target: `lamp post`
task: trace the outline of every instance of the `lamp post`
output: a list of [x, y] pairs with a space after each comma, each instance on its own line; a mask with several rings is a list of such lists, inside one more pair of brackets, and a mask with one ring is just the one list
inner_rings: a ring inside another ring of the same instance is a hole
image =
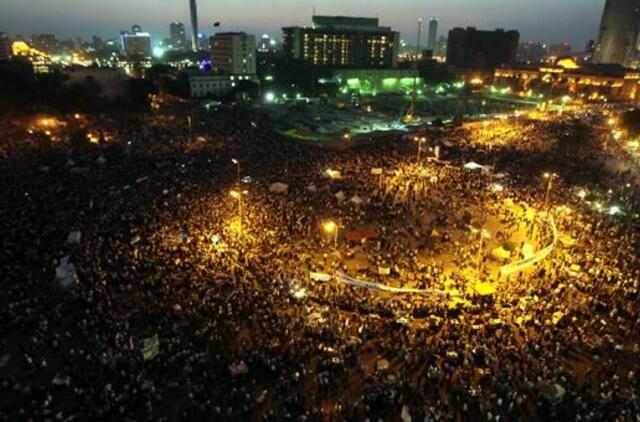
[[328, 221], [323, 224], [323, 230], [328, 234], [333, 234], [334, 240], [334, 248], [337, 249], [338, 234], [339, 226], [333, 221]]
[[232, 163], [236, 165], [237, 169], [237, 184], [240, 185], [240, 163], [238, 159], [233, 158], [231, 161], [232, 161]]
[[544, 209], [547, 210], [548, 206], [548, 201], [549, 197], [552, 187], [553, 180], [557, 175], [554, 173], [544, 173], [544, 178], [548, 180], [546, 194], [545, 193], [544, 205]]
[[418, 144], [417, 159], [418, 163], [420, 162], [422, 147], [423, 143], [427, 142], [425, 137], [421, 137], [419, 138], [417, 137], [415, 138]]
[[248, 191], [239, 191], [233, 190], [230, 192], [230, 196], [238, 200], [239, 218], [239, 233], [242, 234], [243, 226], [243, 209], [242, 200], [243, 196], [248, 194]]
[[473, 291], [476, 292], [476, 286], [477, 280], [481, 278], [482, 270], [484, 243], [485, 239], [492, 237], [489, 232], [483, 228], [479, 230], [472, 227], [471, 229], [472, 233], [480, 235], [479, 236], [478, 262], [478, 276], [474, 280]]

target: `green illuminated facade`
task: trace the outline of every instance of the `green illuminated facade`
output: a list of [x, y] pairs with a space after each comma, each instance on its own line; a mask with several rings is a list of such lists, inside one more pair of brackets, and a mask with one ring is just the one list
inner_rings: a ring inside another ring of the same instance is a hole
[[374, 95], [378, 93], [408, 93], [412, 91], [415, 83], [416, 89], [422, 89], [423, 81], [415, 70], [386, 69], [350, 69], [348, 70], [338, 70], [334, 71], [334, 79], [341, 87], [343, 93], [350, 92], [357, 92], [364, 95]]

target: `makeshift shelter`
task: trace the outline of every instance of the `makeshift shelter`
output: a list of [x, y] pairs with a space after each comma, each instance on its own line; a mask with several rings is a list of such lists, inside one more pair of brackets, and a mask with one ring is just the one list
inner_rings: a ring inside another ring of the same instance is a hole
[[488, 296], [492, 295], [496, 293], [496, 287], [493, 285], [489, 283], [483, 282], [477, 282], [474, 287], [472, 284], [470, 287], [472, 290], [475, 286], [475, 293], [476, 294], [480, 296]]
[[79, 281], [75, 268], [73, 264], [69, 262], [70, 256], [66, 256], [61, 259], [60, 264], [56, 267], [55, 278], [55, 282], [62, 288], [66, 288], [70, 286], [70, 285]]
[[503, 247], [502, 246], [492, 250], [491, 255], [492, 258], [498, 261], [507, 261], [511, 256], [511, 252], [510, 252]]
[[553, 403], [558, 403], [562, 401], [566, 393], [565, 388], [558, 384], [553, 384], [541, 390], [542, 395], [548, 400]]
[[358, 206], [363, 204], [364, 202], [358, 195], [354, 195], [350, 200], [351, 203]]
[[288, 189], [288, 185], [280, 182], [278, 182], [270, 185], [269, 190], [270, 192], [275, 193], [286, 193]]

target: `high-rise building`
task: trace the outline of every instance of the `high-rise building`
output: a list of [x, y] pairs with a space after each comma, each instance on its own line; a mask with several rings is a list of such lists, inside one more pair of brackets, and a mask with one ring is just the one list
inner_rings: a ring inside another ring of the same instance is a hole
[[400, 42], [399, 33], [387, 27], [380, 27], [378, 18], [345, 17], [341, 16], [313, 16], [313, 27], [283, 27], [284, 36], [283, 45], [285, 54], [294, 59], [300, 60], [309, 65], [336, 68], [397, 68], [397, 58]]
[[447, 64], [460, 68], [486, 69], [495, 68], [507, 64], [511, 64], [515, 62], [519, 39], [519, 32], [514, 30], [506, 31], [502, 29], [497, 29], [493, 31], [479, 30], [473, 27], [465, 28], [454, 28], [449, 33], [447, 49]]
[[0, 61], [7, 60], [9, 60], [11, 56], [11, 42], [9, 38], [5, 33], [1, 32], [0, 33]]
[[593, 57], [593, 63], [604, 64], [617, 64], [634, 68], [638, 67], [638, 37], [640, 29], [640, 0], [606, 0], [601, 22], [598, 40]]
[[184, 49], [186, 45], [186, 35], [184, 23], [174, 22], [170, 24], [170, 40], [171, 46], [175, 49]]
[[518, 49], [517, 58], [518, 62], [522, 63], [533, 64], [542, 62], [547, 53], [547, 49], [545, 44], [541, 42], [534, 42], [530, 41], [520, 45]]
[[427, 49], [435, 53], [437, 47], [438, 19], [434, 17], [429, 20], [428, 36]]
[[258, 52], [265, 53], [273, 52], [275, 49], [275, 40], [272, 40], [270, 36], [267, 34], [263, 34], [258, 43], [258, 44], [257, 48]]
[[218, 33], [211, 37], [210, 41], [211, 45], [211, 56], [213, 68], [220, 72], [232, 75], [256, 75], [256, 44], [254, 35], [249, 35], [243, 32], [227, 32], [225, 33]]
[[152, 55], [151, 38], [150, 34], [143, 32], [131, 33], [123, 32], [121, 35], [121, 43], [122, 49], [127, 56], [136, 57], [149, 57]]
[[190, 5], [191, 27], [191, 34], [192, 50], [197, 51], [199, 46], [198, 45], [198, 24], [197, 7], [196, 0], [190, 0]]

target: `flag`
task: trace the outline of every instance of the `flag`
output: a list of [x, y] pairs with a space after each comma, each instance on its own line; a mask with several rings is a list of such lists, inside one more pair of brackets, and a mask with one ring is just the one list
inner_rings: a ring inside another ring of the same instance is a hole
[[220, 22], [216, 22], [212, 25], [215, 27], [219, 27], [221, 26]]

